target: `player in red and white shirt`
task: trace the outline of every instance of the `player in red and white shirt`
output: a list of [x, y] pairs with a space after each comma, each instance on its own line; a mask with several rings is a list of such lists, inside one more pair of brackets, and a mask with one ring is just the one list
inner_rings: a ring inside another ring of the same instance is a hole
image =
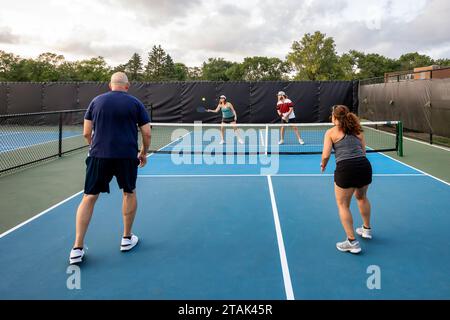
[[[295, 123], [295, 119], [294, 106], [291, 100], [287, 96], [285, 92], [281, 91], [277, 93], [278, 98], [277, 107], [277, 112], [280, 117], [283, 124], [291, 123]], [[300, 133], [297, 127], [293, 126], [294, 131], [300, 144], [303, 145], [304, 143], [303, 139], [301, 138]], [[279, 144], [284, 144], [284, 136], [285, 128], [281, 126], [280, 135], [280, 139]]]

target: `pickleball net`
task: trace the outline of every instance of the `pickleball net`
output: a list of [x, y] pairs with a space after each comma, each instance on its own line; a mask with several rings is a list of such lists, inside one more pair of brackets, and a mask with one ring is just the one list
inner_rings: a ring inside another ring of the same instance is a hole
[[[181, 154], [274, 154], [286, 155], [317, 154], [322, 153], [325, 132], [334, 125], [330, 123], [273, 124], [239, 124], [235, 125], [229, 124], [223, 125], [224, 131], [223, 142], [221, 134], [222, 124], [215, 124], [195, 123], [191, 124], [173, 123], [152, 123], [152, 135], [150, 153]], [[381, 152], [396, 151], [400, 154], [402, 150], [402, 124], [398, 121], [382, 121], [378, 122], [362, 122], [367, 145], [367, 152]], [[295, 127], [304, 143], [301, 144], [296, 133]], [[284, 139], [280, 134], [284, 129]]]

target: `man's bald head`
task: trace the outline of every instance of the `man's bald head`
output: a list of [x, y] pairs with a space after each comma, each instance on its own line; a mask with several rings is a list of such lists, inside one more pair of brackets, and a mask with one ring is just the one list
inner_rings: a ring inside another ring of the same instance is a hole
[[114, 91], [128, 91], [129, 87], [129, 83], [128, 78], [126, 74], [122, 72], [116, 72], [111, 76], [110, 89]]

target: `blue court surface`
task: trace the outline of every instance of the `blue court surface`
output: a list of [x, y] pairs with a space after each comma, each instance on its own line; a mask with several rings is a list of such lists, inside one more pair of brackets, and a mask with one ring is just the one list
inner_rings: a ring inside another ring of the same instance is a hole
[[[22, 149], [29, 147], [46, 144], [54, 142], [58, 142], [59, 136], [58, 131], [37, 131], [33, 132], [27, 131], [13, 131], [11, 132], [0, 132], [0, 153]], [[65, 139], [82, 136], [82, 133], [79, 131], [62, 131], [62, 138]]]
[[[87, 252], [86, 259], [80, 267], [80, 289], [68, 290], [67, 281], [74, 270], [68, 268], [68, 255], [74, 240], [75, 212], [81, 198], [81, 192], [44, 212], [36, 218], [2, 235], [0, 239], [0, 267], [2, 271], [0, 286], [0, 299], [329, 299], [450, 299], [450, 189], [449, 185], [381, 154], [368, 154], [374, 169], [374, 180], [369, 190], [372, 209], [374, 239], [369, 241], [361, 239], [363, 253], [355, 255], [338, 252], [334, 244], [346, 238], [338, 217], [334, 196], [332, 159], [326, 173], [320, 174], [320, 155], [282, 156], [272, 159], [273, 170], [264, 170], [269, 164], [205, 164], [202, 158], [184, 160], [198, 163], [177, 165], [171, 155], [158, 154], [149, 156], [149, 165], [141, 170], [137, 188], [139, 205], [134, 231], [142, 242], [132, 251], [124, 254], [119, 251], [122, 224], [121, 217], [121, 193], [113, 181], [111, 194], [100, 196], [86, 240]], [[356, 227], [362, 223], [354, 202], [352, 208]], [[375, 274], [378, 285], [375, 289], [369, 285]]]

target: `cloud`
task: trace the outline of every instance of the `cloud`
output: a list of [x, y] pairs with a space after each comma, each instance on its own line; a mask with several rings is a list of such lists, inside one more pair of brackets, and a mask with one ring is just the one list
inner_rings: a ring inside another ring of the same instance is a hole
[[201, 0], [185, 0], [181, 1], [177, 0], [135, 0], [131, 1], [115, 0], [106, 0], [105, 3], [106, 4], [114, 9], [131, 11], [143, 24], [155, 27], [169, 23], [175, 19], [179, 18], [188, 17], [194, 11], [201, 6], [202, 2]]
[[[153, 45], [161, 45], [178, 62], [182, 62], [190, 66], [199, 65], [210, 57], [221, 57], [235, 61], [242, 61], [245, 57], [258, 55], [285, 58], [289, 51], [293, 41], [301, 39], [305, 33], [312, 33], [318, 30], [334, 38], [339, 54], [354, 49], [366, 52], [374, 52], [393, 57], [412, 51], [426, 53], [438, 58], [448, 55], [450, 44], [447, 32], [450, 28], [450, 0], [367, 0], [363, 1], [345, 0], [249, 0], [237, 2], [233, 0], [137, 0], [130, 1], [116, 0], [73, 0], [73, 6], [69, 7], [56, 0], [42, 0], [28, 11], [21, 10], [25, 0], [4, 3], [0, 15], [0, 21], [9, 28], [0, 28], [0, 42], [5, 43], [4, 48], [14, 48], [15, 53], [58, 50], [69, 56], [84, 58], [102, 55], [112, 64], [125, 63], [134, 51], [145, 55]], [[33, 12], [45, 6], [45, 10], [37, 17]]]
[[13, 34], [10, 28], [8, 27], [0, 27], [0, 43], [9, 44], [15, 44], [20, 42], [20, 36]]
[[121, 63], [127, 62], [134, 52], [139, 52], [141, 48], [133, 47], [128, 45], [112, 44], [105, 44], [100, 42], [80, 40], [67, 40], [58, 44], [56, 48], [59, 51], [65, 53], [69, 53], [73, 55], [88, 57], [92, 57], [101, 56], [107, 58], [114, 57], [114, 61], [122, 61]]
[[354, 49], [369, 52], [374, 52], [393, 57], [397, 57], [404, 53], [415, 51], [424, 53], [436, 51], [437, 48], [448, 46], [450, 42], [448, 35], [448, 30], [450, 30], [450, 20], [446, 17], [450, 16], [450, 2], [442, 0], [431, 0], [417, 13], [413, 19], [409, 18], [407, 22], [393, 18], [392, 13], [382, 19], [380, 29], [372, 29], [363, 22], [354, 22], [348, 21], [341, 24], [339, 32], [331, 32], [339, 48], [343, 51]]

